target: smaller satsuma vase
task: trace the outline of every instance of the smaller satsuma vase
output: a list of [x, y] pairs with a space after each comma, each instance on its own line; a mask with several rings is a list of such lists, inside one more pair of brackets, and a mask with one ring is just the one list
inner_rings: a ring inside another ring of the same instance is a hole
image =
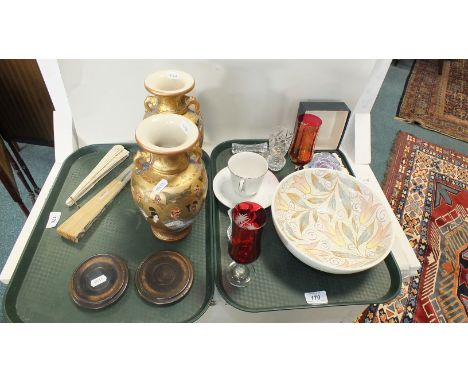
[[179, 70], [169, 69], [154, 72], [147, 76], [144, 83], [145, 89], [152, 94], [146, 97], [144, 102], [145, 110], [145, 118], [151, 115], [165, 113], [170, 113], [182, 115], [192, 121], [199, 128], [199, 136], [197, 144], [192, 148], [192, 152], [200, 156], [202, 155], [202, 148], [204, 133], [204, 128], [202, 122], [199, 102], [196, 97], [186, 95], [195, 87], [195, 80], [190, 74]]
[[208, 183], [206, 170], [201, 157], [194, 154], [190, 149], [197, 143], [199, 136], [199, 131], [196, 125], [185, 117], [174, 114], [166, 113], [154, 115], [144, 119], [137, 127], [135, 137], [140, 150], [136, 154], [134, 158], [134, 168], [131, 180], [131, 190], [134, 201], [151, 227], [153, 233], [158, 239], [169, 242], [182, 239], [190, 233], [193, 222], [202, 208], [207, 193]]

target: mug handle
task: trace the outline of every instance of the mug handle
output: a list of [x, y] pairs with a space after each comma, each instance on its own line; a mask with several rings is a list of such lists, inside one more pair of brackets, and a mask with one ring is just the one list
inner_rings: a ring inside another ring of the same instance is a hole
[[199, 102], [196, 97], [192, 96], [190, 96], [186, 98], [186, 105], [187, 109], [190, 105], [194, 105], [195, 109], [194, 107], [195, 110], [194, 110], [196, 114], [199, 114], [200, 110], [200, 106]]
[[152, 112], [157, 104], [157, 99], [156, 97], [151, 95], [152, 96], [147, 96], [144, 101], [144, 105], [146, 113], [147, 112]]
[[246, 180], [245, 178], [241, 178], [239, 182], [238, 189], [239, 192], [241, 193], [243, 191], [245, 182]]

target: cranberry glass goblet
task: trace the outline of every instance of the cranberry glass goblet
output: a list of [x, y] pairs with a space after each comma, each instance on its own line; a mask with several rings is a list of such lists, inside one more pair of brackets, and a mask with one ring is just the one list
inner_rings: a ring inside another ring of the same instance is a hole
[[232, 229], [231, 238], [229, 244], [229, 254], [234, 261], [228, 267], [227, 279], [231, 285], [238, 287], [245, 287], [250, 281], [254, 272], [253, 267], [249, 265], [257, 259], [261, 251], [261, 240], [262, 230], [266, 222], [266, 212], [264, 208], [258, 204], [253, 202], [241, 202], [232, 209]]

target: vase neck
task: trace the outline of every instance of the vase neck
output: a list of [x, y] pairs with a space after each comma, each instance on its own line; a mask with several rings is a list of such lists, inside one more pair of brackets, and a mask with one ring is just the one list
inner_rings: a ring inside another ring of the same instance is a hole
[[186, 153], [182, 153], [174, 155], [162, 155], [146, 153], [151, 157], [152, 166], [156, 171], [162, 174], [172, 175], [180, 173], [184, 171], [188, 167], [189, 163], [188, 157]]
[[165, 96], [167, 95], [154, 95], [157, 99], [156, 113], [168, 113], [166, 112], [177, 114], [184, 114], [187, 112], [188, 108], [186, 104], [186, 95]]

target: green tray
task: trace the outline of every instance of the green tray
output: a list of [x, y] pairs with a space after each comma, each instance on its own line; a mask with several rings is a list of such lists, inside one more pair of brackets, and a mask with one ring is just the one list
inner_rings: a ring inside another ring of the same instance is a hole
[[[255, 271], [254, 278], [246, 288], [233, 287], [226, 281], [225, 274], [228, 265], [232, 260], [227, 252], [228, 242], [226, 231], [229, 223], [226, 207], [216, 199], [213, 210], [214, 216], [214, 247], [216, 259], [216, 285], [226, 301], [233, 306], [244, 311], [256, 312], [343, 305], [361, 305], [389, 301], [399, 293], [401, 282], [401, 277], [399, 269], [392, 254], [378, 265], [366, 271], [348, 275], [337, 275], [321, 272], [302, 263], [288, 251], [279, 238], [275, 230], [271, 216], [271, 208], [267, 209], [268, 219], [262, 235], [261, 254], [253, 264]], [[211, 154], [212, 179], [226, 165], [231, 154], [232, 142], [248, 144], [261, 143], [265, 140], [236, 140], [222, 143], [214, 148]], [[307, 304], [304, 293], [326, 290], [329, 304], [313, 305]], [[284, 168], [275, 174], [280, 181], [295, 168], [289, 160]], [[338, 153], [352, 175], [351, 169], [344, 156], [338, 151], [329, 151]]]
[[[10, 321], [21, 322], [192, 322], [204, 313], [212, 297], [214, 289], [213, 258], [209, 227], [211, 218], [212, 195], [209, 191], [204, 206], [194, 223], [191, 234], [185, 239], [176, 243], [164, 243], [153, 237], [149, 226], [132, 201], [129, 184], [125, 187], [95, 222], [78, 243], [73, 243], [60, 237], [54, 228], [45, 229], [50, 211], [61, 211], [62, 215], [59, 224], [67, 219], [76, 209], [65, 207], [65, 200], [112, 146], [107, 144], [86, 146], [76, 151], [65, 161], [38, 219], [7, 290], [4, 302], [5, 314]], [[109, 253], [119, 256], [128, 262], [130, 278], [126, 292], [116, 303], [99, 311], [90, 311], [75, 306], [68, 293], [68, 284], [73, 271], [82, 261], [98, 253]], [[154, 306], [141, 299], [134, 285], [134, 277], [137, 267], [147, 256], [161, 249], [176, 250], [188, 257], [194, 266], [194, 280], [190, 292], [179, 302], [166, 306]], [[121, 163], [79, 202], [84, 203], [122, 171], [125, 165]], [[123, 144], [131, 153], [125, 163], [130, 163], [137, 148], [131, 144]], [[203, 159], [210, 175], [210, 159], [205, 152]]]

